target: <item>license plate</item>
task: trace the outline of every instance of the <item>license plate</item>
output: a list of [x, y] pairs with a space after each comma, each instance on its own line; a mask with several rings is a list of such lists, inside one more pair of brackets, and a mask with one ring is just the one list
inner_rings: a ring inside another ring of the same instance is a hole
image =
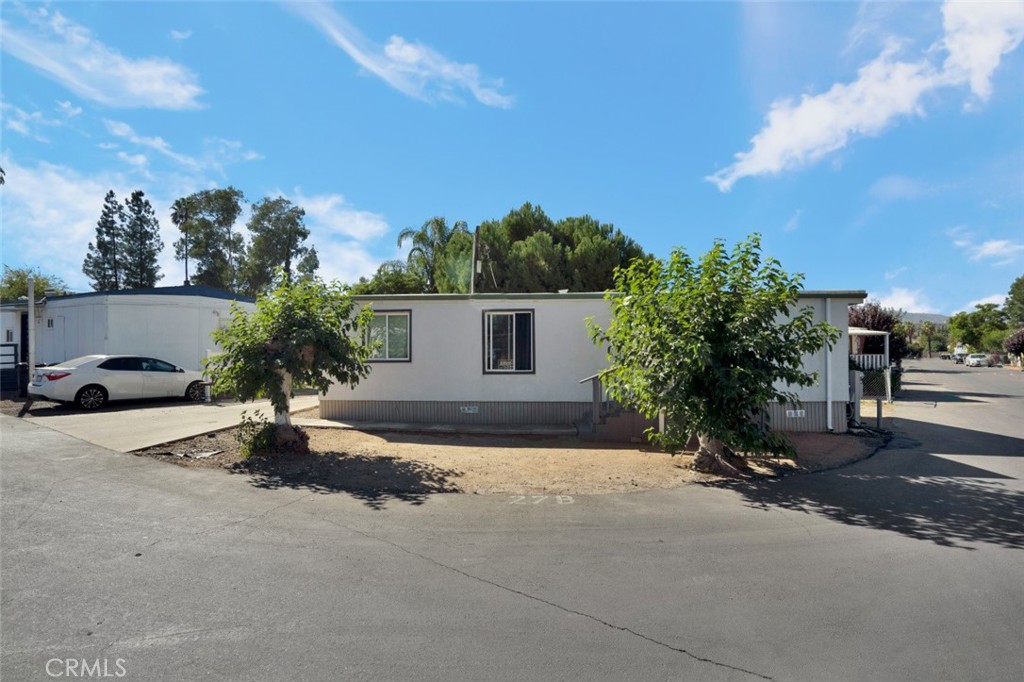
[[43, 376], [41, 372], [37, 372], [34, 376], [33, 381], [32, 383], [37, 384], [41, 384], [43, 380]]

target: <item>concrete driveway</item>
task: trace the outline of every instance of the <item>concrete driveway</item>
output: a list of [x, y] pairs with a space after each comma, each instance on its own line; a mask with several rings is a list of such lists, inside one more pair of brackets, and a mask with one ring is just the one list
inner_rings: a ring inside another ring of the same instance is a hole
[[47, 663], [87, 660], [125, 668], [124, 681], [235, 680], [520, 680], [904, 681], [1019, 680], [1024, 678], [1024, 431], [1020, 424], [1024, 382], [994, 374], [962, 375], [944, 365], [921, 363], [906, 378], [913, 399], [898, 405], [893, 447], [850, 468], [767, 483], [712, 486], [609, 496], [363, 496], [175, 466], [99, 448], [22, 420], [1, 417], [0, 546], [3, 553], [0, 674], [4, 680], [48, 680]]
[[[129, 404], [114, 403], [101, 410], [90, 412], [59, 410], [51, 414], [23, 418], [27, 422], [43, 426], [108, 449], [123, 452], [133, 451], [238, 425], [243, 411], [251, 415], [259, 409], [267, 419], [273, 419], [273, 409], [268, 400], [248, 403], [223, 402], [203, 403], [165, 403], [149, 404], [135, 401]], [[291, 403], [292, 413], [317, 406], [318, 395], [301, 395], [294, 398]]]

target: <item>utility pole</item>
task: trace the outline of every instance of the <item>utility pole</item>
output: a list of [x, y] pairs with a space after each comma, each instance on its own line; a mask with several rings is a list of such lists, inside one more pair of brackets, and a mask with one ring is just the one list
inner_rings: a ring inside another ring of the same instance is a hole
[[28, 292], [28, 317], [27, 321], [28, 327], [28, 362], [29, 380], [30, 382], [35, 370], [35, 305], [34, 278], [30, 272], [27, 280]]

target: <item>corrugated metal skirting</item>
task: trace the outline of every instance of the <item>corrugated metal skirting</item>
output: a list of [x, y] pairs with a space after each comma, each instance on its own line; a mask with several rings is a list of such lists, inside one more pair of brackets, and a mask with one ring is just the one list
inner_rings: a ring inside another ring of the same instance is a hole
[[380, 422], [391, 422], [457, 424], [483, 424], [566, 425], [589, 415], [591, 402], [493, 402], [419, 401], [389, 401], [327, 400], [320, 401], [321, 418], [329, 419]]
[[[771, 419], [771, 428], [775, 431], [808, 432], [827, 432], [826, 402], [805, 402], [798, 406], [773, 404], [768, 406], [767, 411]], [[833, 432], [838, 433], [843, 433], [847, 431], [846, 402], [832, 402]], [[786, 411], [803, 409], [806, 415], [802, 417], [787, 417]]]

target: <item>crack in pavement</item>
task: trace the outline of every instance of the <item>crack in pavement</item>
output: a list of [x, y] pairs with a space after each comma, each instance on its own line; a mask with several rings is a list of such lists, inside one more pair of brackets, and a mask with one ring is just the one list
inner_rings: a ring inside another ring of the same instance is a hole
[[528, 593], [467, 572], [416, 552], [389, 540], [325, 518], [320, 519], [336, 526], [390, 546], [400, 551], [470, 579], [543, 604], [569, 614], [579, 616], [597, 623], [605, 627], [632, 635], [653, 644], [686, 656], [695, 661], [750, 675], [759, 679], [773, 681], [774, 678], [746, 669], [697, 655], [684, 648], [677, 647], [649, 636], [625, 626], [617, 625], [587, 613], [576, 610]]

